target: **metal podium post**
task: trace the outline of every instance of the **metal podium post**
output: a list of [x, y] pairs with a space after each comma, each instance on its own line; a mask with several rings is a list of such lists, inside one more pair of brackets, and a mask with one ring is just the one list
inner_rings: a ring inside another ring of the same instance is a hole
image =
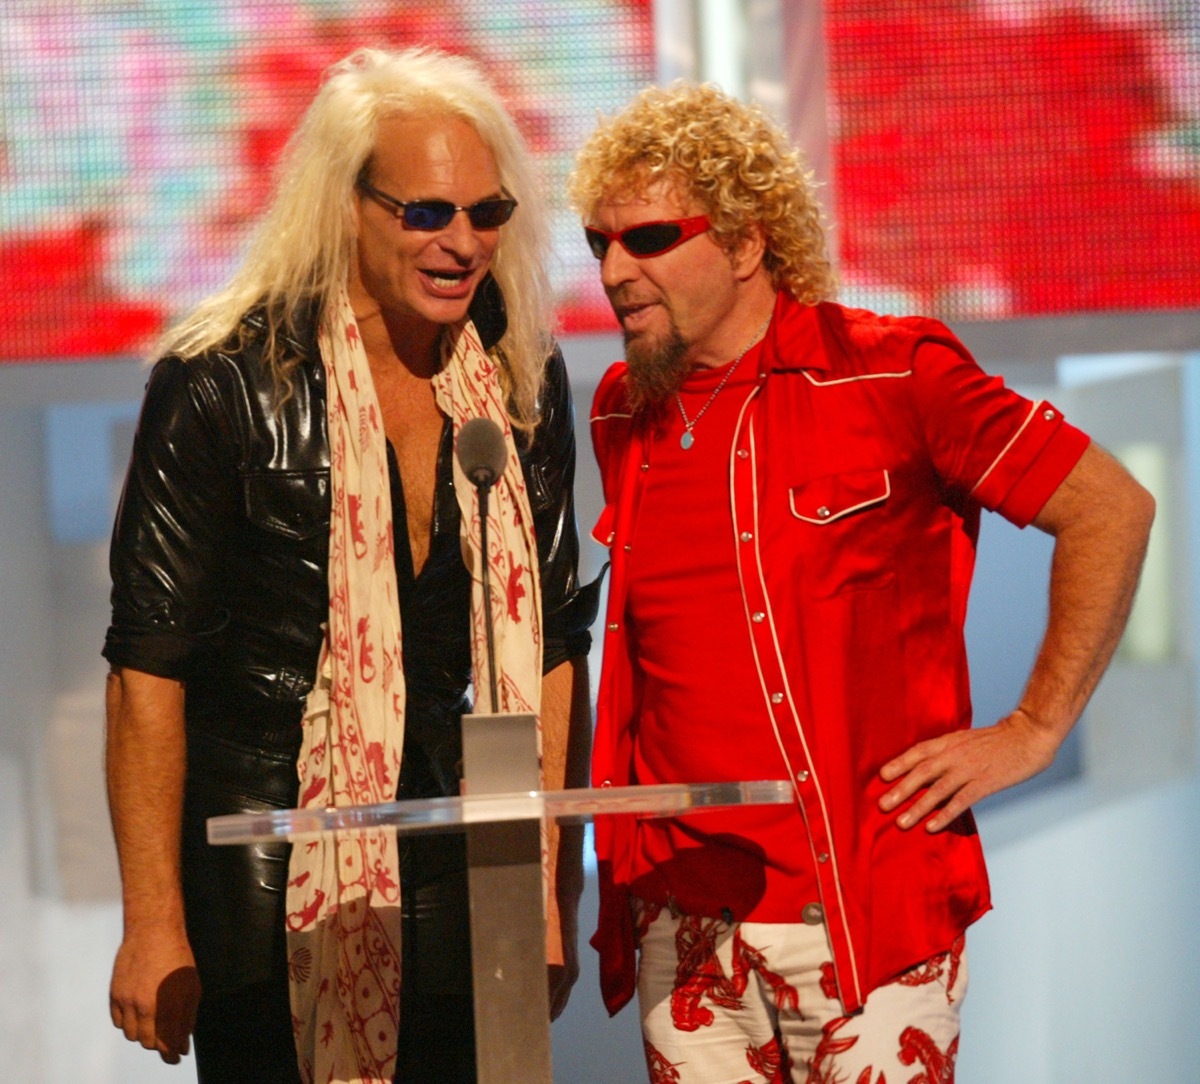
[[[473, 824], [467, 830], [477, 1076], [478, 1084], [552, 1084], [549, 1008], [545, 947], [546, 933], [541, 847], [541, 819]], [[539, 790], [536, 716], [529, 714], [478, 714], [463, 716], [464, 790], [467, 797]]]

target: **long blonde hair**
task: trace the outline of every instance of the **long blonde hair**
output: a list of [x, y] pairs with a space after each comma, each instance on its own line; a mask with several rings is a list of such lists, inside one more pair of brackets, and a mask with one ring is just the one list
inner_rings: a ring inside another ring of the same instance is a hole
[[530, 157], [520, 134], [493, 87], [473, 61], [426, 47], [395, 52], [363, 47], [334, 65], [280, 157], [274, 199], [254, 232], [244, 261], [224, 288], [202, 302], [162, 338], [156, 353], [192, 357], [245, 333], [241, 318], [252, 309], [261, 309], [267, 325], [265, 358], [278, 382], [286, 388], [295, 359], [284, 350], [281, 338], [298, 335], [309, 313], [346, 284], [351, 250], [355, 242], [354, 187], [374, 149], [381, 118], [402, 114], [461, 117], [475, 129], [495, 157], [502, 185], [521, 205], [500, 234], [491, 270], [505, 298], [508, 327], [495, 349], [516, 425], [528, 430], [535, 422], [544, 365], [551, 341], [552, 303], [545, 263], [550, 237]]
[[661, 180], [677, 186], [679, 192], [703, 205], [711, 220], [715, 239], [730, 252], [752, 227], [762, 228], [766, 241], [764, 264], [775, 288], [785, 290], [802, 302], [812, 303], [832, 297], [836, 286], [826, 248], [821, 212], [815, 197], [811, 173], [804, 168], [799, 152], [789, 144], [785, 134], [760, 108], [729, 97], [713, 84], [694, 85], [679, 81], [666, 88], [648, 87], [615, 117], [603, 120], [581, 149], [568, 188], [573, 205], [587, 220], [602, 200], [615, 193], [640, 192]]

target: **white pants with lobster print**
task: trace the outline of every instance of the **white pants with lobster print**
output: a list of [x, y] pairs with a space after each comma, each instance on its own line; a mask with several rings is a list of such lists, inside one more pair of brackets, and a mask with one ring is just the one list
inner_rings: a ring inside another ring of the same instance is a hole
[[967, 966], [962, 938], [949, 952], [930, 959], [870, 994], [861, 1013], [844, 1015], [833, 984], [833, 967], [824, 925], [740, 923], [675, 914], [664, 907], [635, 900], [634, 910], [640, 945], [638, 992], [650, 1084], [953, 1084], [962, 1002], [967, 986]]

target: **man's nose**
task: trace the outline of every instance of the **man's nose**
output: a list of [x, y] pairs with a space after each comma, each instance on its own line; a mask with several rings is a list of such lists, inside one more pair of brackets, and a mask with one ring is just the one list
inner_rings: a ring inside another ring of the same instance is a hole
[[601, 263], [600, 273], [603, 286], [610, 289], [636, 278], [640, 272], [637, 259], [629, 254], [619, 242], [614, 240], [609, 245]]
[[468, 258], [474, 255], [483, 243], [479, 233], [471, 223], [466, 210], [458, 210], [440, 234], [439, 241], [442, 247], [458, 256]]

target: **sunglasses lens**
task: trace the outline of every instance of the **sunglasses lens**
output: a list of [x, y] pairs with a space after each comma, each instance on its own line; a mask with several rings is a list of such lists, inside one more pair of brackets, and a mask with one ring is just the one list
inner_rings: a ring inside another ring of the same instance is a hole
[[609, 240], [607, 236], [599, 231], [592, 228], [585, 228], [585, 233], [590, 250], [596, 259], [602, 260], [606, 254], [609, 246]]
[[469, 208], [467, 213], [474, 228], [483, 230], [498, 228], [509, 220], [516, 206], [516, 201], [511, 199], [497, 199], [480, 202]]
[[678, 242], [683, 232], [679, 225], [671, 223], [656, 223], [629, 229], [621, 235], [622, 242], [629, 252], [636, 256], [650, 256], [661, 252]]
[[445, 201], [413, 201], [406, 204], [403, 210], [403, 222], [408, 228], [420, 230], [437, 230], [445, 228], [455, 215], [455, 206]]

